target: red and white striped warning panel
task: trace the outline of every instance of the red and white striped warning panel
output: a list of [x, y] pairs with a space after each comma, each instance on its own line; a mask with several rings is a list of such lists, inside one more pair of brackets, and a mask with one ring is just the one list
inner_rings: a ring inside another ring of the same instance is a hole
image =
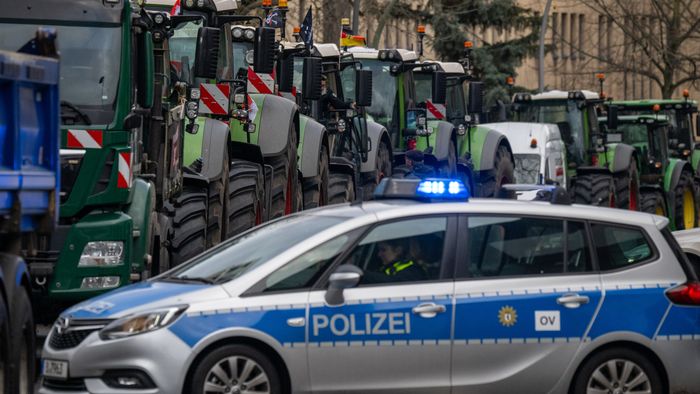
[[67, 129], [67, 148], [97, 149], [101, 149], [103, 145], [103, 132], [100, 130], [79, 130]]
[[442, 120], [446, 118], [446, 106], [443, 104], [435, 104], [428, 100], [426, 101], [427, 117], [429, 119], [435, 119]]
[[248, 93], [273, 94], [275, 89], [274, 73], [270, 74], [256, 73], [251, 66], [250, 68], [249, 66], [247, 74], [247, 81], [248, 79], [247, 87]]
[[205, 114], [226, 115], [229, 113], [229, 108], [230, 86], [227, 84], [200, 84], [200, 90], [199, 113]]
[[248, 95], [247, 97], [248, 105], [248, 117], [251, 122], [254, 122], [258, 111], [258, 107], [255, 101]]
[[132, 178], [131, 167], [131, 152], [119, 152], [118, 157], [118, 173], [117, 188], [127, 188], [131, 187]]

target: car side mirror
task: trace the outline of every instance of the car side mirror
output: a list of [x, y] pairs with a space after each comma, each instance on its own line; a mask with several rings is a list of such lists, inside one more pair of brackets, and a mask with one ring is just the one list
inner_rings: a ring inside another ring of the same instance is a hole
[[483, 113], [484, 91], [484, 82], [471, 82], [469, 88], [469, 93], [467, 110], [468, 114], [478, 114]]
[[260, 27], [256, 29], [256, 45], [254, 57], [254, 68], [257, 73], [269, 74], [273, 72], [275, 60], [275, 29], [268, 27]]
[[370, 70], [356, 70], [356, 84], [355, 91], [357, 92], [357, 96], [356, 105], [360, 107], [370, 107], [372, 104], [372, 90], [373, 86], [372, 71]]
[[281, 60], [280, 63], [279, 89], [282, 92], [292, 92], [293, 88], [294, 68], [294, 57], [290, 56]]
[[331, 275], [329, 279], [329, 286], [325, 295], [325, 299], [328, 305], [340, 305], [344, 303], [343, 291], [347, 288], [356, 287], [363, 275], [363, 271], [359, 267], [349, 264], [343, 264], [338, 267]]
[[302, 92], [304, 100], [317, 100], [321, 98], [321, 86], [322, 64], [322, 59], [315, 57], [304, 58], [303, 71]]
[[607, 116], [606, 127], [608, 131], [615, 130], [617, 129], [618, 125], [618, 110], [617, 106], [611, 106], [613, 105], [609, 106]]
[[435, 104], [445, 104], [446, 100], [447, 78], [445, 73], [441, 71], [437, 71], [433, 73], [432, 86], [432, 102]]
[[217, 71], [220, 49], [221, 29], [209, 27], [203, 27], [199, 29], [197, 40], [197, 45], [195, 55], [195, 77], [207, 79], [215, 79], [217, 75]]

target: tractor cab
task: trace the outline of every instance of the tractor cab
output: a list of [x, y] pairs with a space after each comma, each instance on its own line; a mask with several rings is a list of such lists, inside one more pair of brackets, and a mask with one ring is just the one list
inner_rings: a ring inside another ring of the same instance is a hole
[[668, 117], [662, 115], [658, 116], [646, 115], [626, 115], [618, 117], [614, 130], [608, 130], [608, 117], [599, 117], [600, 127], [606, 131], [606, 140], [610, 143], [623, 143], [633, 147], [639, 159], [640, 177], [641, 184], [658, 184], [662, 179], [668, 165], [669, 156], [668, 147], [668, 135], [670, 124]]

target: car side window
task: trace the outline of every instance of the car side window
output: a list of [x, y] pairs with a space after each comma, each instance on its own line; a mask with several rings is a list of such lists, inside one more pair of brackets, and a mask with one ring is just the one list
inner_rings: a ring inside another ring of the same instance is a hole
[[362, 269], [364, 273], [359, 285], [437, 280], [440, 276], [447, 225], [447, 217], [429, 217], [407, 220], [402, 220], [376, 226], [360, 241], [350, 254], [344, 263], [355, 265]]
[[329, 266], [346, 248], [356, 236], [344, 234], [329, 241], [299, 256], [268, 276], [265, 280], [259, 291], [264, 292], [285, 291], [309, 288], [317, 281]]
[[618, 269], [645, 261], [652, 257], [654, 253], [652, 248], [641, 229], [625, 227], [607, 224], [593, 223], [591, 227], [600, 269], [602, 271]]
[[[468, 218], [469, 228], [469, 276], [476, 277], [522, 276], [571, 272], [583, 272], [591, 270], [590, 260], [585, 232], [585, 224], [578, 222], [567, 222], [568, 230], [565, 234], [565, 221], [556, 219], [499, 216], [495, 217], [483, 216], [476, 216]], [[565, 260], [565, 248], [568, 244], [568, 249]], [[564, 238], [568, 232], [568, 240]]]

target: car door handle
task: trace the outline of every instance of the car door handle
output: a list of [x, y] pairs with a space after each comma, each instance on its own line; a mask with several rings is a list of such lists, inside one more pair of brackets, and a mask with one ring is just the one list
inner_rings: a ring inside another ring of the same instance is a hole
[[444, 305], [440, 305], [433, 303], [425, 303], [417, 306], [412, 309], [413, 313], [425, 318], [430, 318], [435, 317], [439, 313], [443, 313], [446, 311], [446, 307]]
[[566, 294], [556, 299], [557, 303], [567, 308], [574, 309], [579, 307], [584, 304], [588, 304], [590, 300], [589, 296], [584, 296], [577, 294]]

